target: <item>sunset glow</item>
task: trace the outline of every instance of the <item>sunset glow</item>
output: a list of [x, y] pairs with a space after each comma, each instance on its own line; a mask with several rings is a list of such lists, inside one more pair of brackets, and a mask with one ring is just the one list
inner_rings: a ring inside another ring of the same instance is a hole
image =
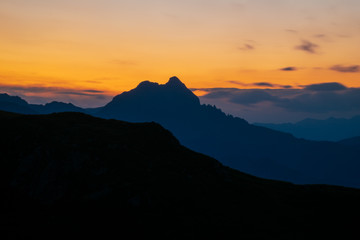
[[[17, 93], [16, 88], [37, 88], [39, 97], [40, 88], [47, 88], [42, 97], [51, 97], [53, 93], [50, 89], [59, 88], [68, 91], [97, 91], [105, 96], [111, 96], [132, 89], [141, 81], [147, 80], [165, 83], [169, 77], [176, 75], [190, 88], [238, 87], [250, 88], [247, 84], [266, 82], [277, 86], [289, 85], [295, 88], [314, 83], [338, 82], [349, 87], [360, 87], [360, 46], [360, 2], [356, 0], [322, 0], [314, 1], [276, 0], [272, 1], [256, 0], [252, 1], [240, 0], [181, 0], [132, 1], [98, 0], [2, 0], [0, 4], [0, 87], [11, 93]], [[79, 105], [87, 106], [92, 104], [82, 102], [75, 94], [71, 99], [78, 100]], [[30, 96], [35, 93], [28, 90], [24, 96]]]

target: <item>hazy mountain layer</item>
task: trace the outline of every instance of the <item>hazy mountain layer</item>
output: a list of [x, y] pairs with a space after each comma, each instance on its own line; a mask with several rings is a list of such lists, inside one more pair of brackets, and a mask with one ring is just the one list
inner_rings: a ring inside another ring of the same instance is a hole
[[308, 119], [295, 123], [272, 124], [270, 123], [255, 123], [255, 125], [265, 127], [284, 132], [292, 133], [295, 137], [302, 138], [311, 140], [334, 141], [339, 141], [344, 139], [353, 137], [360, 136], [360, 116], [355, 116], [349, 119], [337, 118], [331, 118], [324, 120]]

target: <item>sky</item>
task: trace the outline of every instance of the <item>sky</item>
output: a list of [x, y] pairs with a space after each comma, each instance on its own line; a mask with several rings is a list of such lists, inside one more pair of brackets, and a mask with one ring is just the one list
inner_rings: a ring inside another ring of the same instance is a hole
[[[325, 118], [331, 116], [348, 117], [359, 112], [356, 104], [329, 109], [325, 111], [321, 106], [326, 108], [340, 101], [346, 102], [360, 86], [360, 1], [355, 0], [208, 0], [9, 0], [0, 0], [0, 91], [21, 96], [33, 103], [43, 103], [52, 100], [70, 102], [85, 107], [102, 106], [115, 95], [133, 88], [145, 80], [164, 83], [172, 76], [176, 75], [201, 98], [201, 102], [215, 104], [227, 112], [252, 121], [295, 121], [305, 117]], [[279, 98], [293, 100], [300, 95], [311, 96], [313, 101], [326, 102], [316, 108], [297, 107], [281, 104]], [[308, 89], [313, 84], [337, 83], [345, 88], [327, 91], [333, 97], [326, 97], [318, 91]], [[238, 95], [258, 90], [259, 98], [255, 101], [233, 101], [234, 95]], [[259, 96], [265, 92], [273, 97], [263, 99]], [[215, 94], [220, 88], [224, 89], [222, 97]], [[268, 115], [274, 112], [278, 113], [276, 117]]]

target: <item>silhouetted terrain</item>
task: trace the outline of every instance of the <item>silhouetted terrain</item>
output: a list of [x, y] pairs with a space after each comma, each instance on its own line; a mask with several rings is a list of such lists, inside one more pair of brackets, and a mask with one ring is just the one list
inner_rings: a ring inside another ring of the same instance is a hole
[[24, 100], [19, 97], [15, 96], [10, 96], [7, 94], [0, 94], [0, 110], [5, 111], [24, 114], [47, 114], [59, 112], [86, 112], [86, 110], [82, 108], [76, 106], [70, 103], [65, 103], [53, 101], [53, 102], [42, 105], [40, 104], [30, 104]]
[[36, 111], [41, 114], [47, 114], [61, 112], [86, 112], [86, 110], [82, 108], [76, 106], [70, 103], [66, 103], [53, 101], [53, 102], [42, 105], [30, 104], [30, 107]]
[[180, 145], [170, 132], [155, 123], [129, 123], [120, 121], [99, 119], [80, 113], [62, 113], [47, 115], [22, 115], [0, 112], [0, 126], [1, 132], [0, 149], [1, 153], [0, 184], [2, 192], [0, 210], [1, 231], [2, 239], [85, 239], [89, 238], [110, 239], [142, 239], [146, 238], [167, 239], [322, 239], [329, 237], [337, 237], [341, 239], [357, 239], [360, 195], [360, 190], [320, 185], [299, 186], [288, 183], [266, 180], [250, 176], [224, 166], [214, 159], [192, 151]]
[[27, 102], [19, 97], [15, 96], [9, 96], [8, 94], [4, 93], [2, 94], [0, 94], [0, 110], [5, 111], [13, 112], [17, 113], [28, 114], [33, 114], [38, 113], [33, 109], [31, 108]]
[[[360, 187], [360, 150], [357, 146], [332, 142], [321, 142], [298, 139], [289, 134], [250, 124], [243, 119], [227, 115], [214, 106], [206, 105], [201, 105], [199, 100], [177, 77], [171, 77], [169, 82], [163, 85], [146, 81], [139, 84], [137, 88], [114, 97], [112, 101], [105, 106], [97, 109], [92, 109], [88, 113], [102, 118], [123, 120], [133, 122], [156, 122], [172, 132], [175, 136], [184, 146], [215, 158], [226, 165], [250, 174], [265, 178], [289, 181], [296, 183], [321, 183], [355, 187]], [[40, 105], [37, 111], [47, 113], [61, 111], [84, 111], [70, 104], [58, 103], [57, 104]], [[52, 108], [56, 105], [63, 107]], [[43, 110], [48, 106], [48, 111]]]
[[360, 176], [358, 172], [360, 168], [360, 150], [354, 147], [328, 142], [317, 142], [298, 139], [289, 134], [249, 124], [244, 120], [227, 115], [215, 107], [207, 105], [201, 105], [197, 97], [177, 78], [173, 76], [167, 84], [161, 85], [147, 81], [140, 83], [138, 87], [128, 92], [123, 93], [117, 96], [108, 104], [102, 108], [96, 115], [105, 118], [112, 118], [134, 122], [140, 122], [155, 121], [171, 131], [180, 141], [184, 145], [194, 150], [214, 157], [226, 165], [254, 175], [274, 179], [291, 181], [297, 183], [324, 183], [360, 187]]
[[350, 119], [336, 118], [331, 118], [324, 120], [308, 119], [295, 123], [272, 124], [270, 123], [255, 123], [255, 125], [265, 127], [284, 132], [292, 133], [295, 137], [302, 138], [311, 140], [328, 141], [338, 141], [347, 138], [355, 137], [360, 135], [360, 116], [355, 116]]

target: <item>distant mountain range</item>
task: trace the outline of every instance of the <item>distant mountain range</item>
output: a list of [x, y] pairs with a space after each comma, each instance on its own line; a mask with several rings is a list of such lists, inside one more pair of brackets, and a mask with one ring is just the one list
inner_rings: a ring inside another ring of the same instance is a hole
[[[131, 123], [114, 120], [104, 120], [80, 113], [60, 113], [48, 115], [22, 115], [0, 111], [0, 177], [1, 201], [0, 207], [1, 239], [143, 239], [250, 239], [358, 239], [358, 224], [356, 220], [360, 214], [360, 190], [322, 185], [297, 186], [289, 183], [260, 179], [226, 167], [216, 160], [183, 147], [171, 133], [156, 123]], [[264, 129], [255, 127], [259, 132]]]
[[311, 140], [326, 141], [339, 141], [344, 139], [353, 137], [360, 136], [360, 116], [355, 116], [349, 119], [339, 118], [331, 118], [324, 120], [308, 119], [295, 123], [272, 124], [270, 123], [255, 123], [255, 125], [265, 127], [284, 132], [292, 133], [295, 137], [302, 138]]
[[59, 112], [86, 112], [86, 110], [82, 108], [76, 106], [70, 103], [66, 103], [54, 101], [43, 105], [39, 104], [30, 104], [25, 101], [19, 97], [15, 96], [11, 96], [5, 93], [0, 94], [0, 110], [18, 113], [25, 114], [47, 114]]
[[[171, 77], [169, 82], [163, 85], [146, 81], [139, 84], [137, 88], [114, 97], [112, 101], [103, 107], [89, 111], [85, 109], [77, 109], [74, 105], [59, 103], [54, 105], [62, 105], [56, 110], [67, 111], [77, 111], [88, 112], [95, 116], [108, 119], [115, 119], [133, 122], [157, 122], [170, 131], [180, 140], [181, 144], [191, 149], [214, 157], [224, 164], [247, 173], [266, 178], [289, 181], [296, 183], [322, 183], [356, 187], [360, 187], [360, 177], [358, 173], [360, 169], [360, 149], [355, 145], [332, 142], [324, 142], [310, 141], [296, 138], [289, 134], [250, 124], [243, 119], [227, 115], [214, 106], [206, 105], [201, 105], [199, 100], [177, 77]], [[26, 105], [31, 109], [40, 113], [47, 107], [43, 105], [37, 109], [30, 105]], [[55, 112], [53, 108], [48, 108], [46, 113]]]

